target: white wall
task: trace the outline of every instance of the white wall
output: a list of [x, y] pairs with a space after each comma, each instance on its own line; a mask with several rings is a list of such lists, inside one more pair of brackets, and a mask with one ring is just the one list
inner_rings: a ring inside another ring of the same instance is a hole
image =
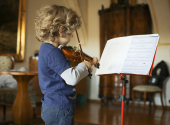
[[[168, 67], [170, 73], [170, 24], [170, 12], [169, 7], [168, 0], [150, 0], [146, 1], [148, 2], [152, 16], [154, 29], [153, 27], [153, 33], [158, 33], [160, 35], [159, 46], [158, 46], [156, 55], [155, 59], [154, 66], [160, 62], [160, 61], [164, 60], [166, 63]], [[166, 105], [170, 106], [169, 102], [170, 98], [170, 93], [169, 88], [170, 84], [170, 80], [167, 79], [165, 83], [164, 82], [164, 86], [163, 93], [164, 91], [164, 96], [163, 100], [165, 104]], [[161, 105], [160, 96], [161, 95], [157, 94], [155, 96], [155, 104], [157, 105]], [[169, 44], [169, 45], [166, 45], [168, 42]], [[164, 45], [160, 45], [162, 44], [166, 44]]]
[[[161, 61], [162, 60], [163, 60], [167, 63], [169, 70], [170, 68], [170, 46], [158, 46], [156, 55], [155, 59], [155, 63], [154, 63], [155, 65]], [[163, 97], [164, 104], [166, 101], [166, 105], [170, 106], [169, 102], [168, 102], [170, 99], [170, 90], [169, 92], [170, 86], [170, 78], [168, 78], [168, 79], [164, 84], [164, 90], [163, 88], [164, 95], [164, 99]], [[157, 105], [161, 105], [160, 96], [161, 95], [157, 94], [155, 96], [155, 104]]]

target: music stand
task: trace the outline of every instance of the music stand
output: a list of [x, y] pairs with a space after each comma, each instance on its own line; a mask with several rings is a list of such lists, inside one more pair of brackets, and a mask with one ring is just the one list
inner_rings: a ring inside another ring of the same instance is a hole
[[[122, 95], [119, 95], [119, 96], [121, 99], [122, 102], [121, 105], [122, 103], [121, 108], [121, 125], [123, 125], [124, 112], [124, 108], [125, 94], [125, 86], [127, 82], [128, 84], [128, 79], [127, 81], [123, 75], [131, 75], [133, 74], [128, 74], [120, 73], [120, 80], [124, 81], [123, 82], [123, 84], [122, 88], [123, 86], [122, 91]], [[152, 63], [152, 64], [149, 75], [144, 75], [146, 76], [150, 76], [151, 78], [152, 74], [152, 73], [154, 62], [157, 49], [157, 46], [155, 52], [154, 57]], [[141, 74], [136, 74], [139, 75]]]

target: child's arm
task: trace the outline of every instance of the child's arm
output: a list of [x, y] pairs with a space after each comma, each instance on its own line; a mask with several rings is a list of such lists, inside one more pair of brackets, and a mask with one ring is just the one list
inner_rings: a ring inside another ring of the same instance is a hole
[[91, 73], [93, 69], [92, 66], [93, 65], [97, 63], [98, 63], [98, 59], [97, 57], [93, 57], [93, 61], [92, 62], [84, 61], [80, 63], [75, 67], [73, 67], [69, 68], [62, 73], [61, 74], [60, 76], [65, 80], [66, 84], [74, 86], [75, 85], [82, 79], [88, 75], [89, 74], [88, 69]]
[[92, 67], [90, 62], [85, 61], [81, 63], [80, 63], [75, 67], [68, 68], [68, 69], [63, 72], [60, 76], [65, 80], [66, 84], [74, 86], [75, 85], [82, 79], [88, 75], [89, 74], [88, 69], [91, 71], [92, 71]]
[[[92, 71], [92, 65], [97, 61], [99, 60], [95, 59], [92, 62], [84, 61], [76, 66], [77, 67], [70, 67], [70, 65], [66, 59], [65, 55], [63, 54], [61, 50], [57, 49], [53, 49], [47, 57], [46, 61], [48, 66], [59, 75], [63, 78], [64, 81], [65, 79], [66, 84], [71, 85], [75, 85], [83, 78], [89, 75], [88, 69], [91, 73]], [[43, 70], [42, 68], [41, 70]]]

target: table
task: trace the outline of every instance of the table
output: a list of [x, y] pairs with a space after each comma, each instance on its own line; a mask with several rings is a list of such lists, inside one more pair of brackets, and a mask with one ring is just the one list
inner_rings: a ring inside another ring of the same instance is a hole
[[28, 93], [28, 86], [29, 82], [33, 77], [38, 75], [38, 72], [20, 72], [16, 71], [14, 72], [0, 72], [0, 74], [8, 74], [13, 75], [13, 77], [17, 80], [18, 86], [17, 96], [16, 96], [12, 109], [12, 118], [14, 123], [20, 125], [26, 124], [30, 124], [32, 122], [33, 116], [33, 110], [30, 99]]

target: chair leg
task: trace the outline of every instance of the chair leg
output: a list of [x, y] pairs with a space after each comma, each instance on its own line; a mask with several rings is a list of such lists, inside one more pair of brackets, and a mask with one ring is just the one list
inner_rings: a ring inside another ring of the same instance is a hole
[[164, 105], [163, 104], [163, 98], [162, 97], [163, 95], [161, 90], [160, 94], [162, 106], [163, 109], [165, 109]]
[[155, 94], [153, 92], [152, 97], [153, 106], [155, 109], [155, 105], [154, 96]]
[[129, 106], [129, 99], [127, 99], [126, 102], [127, 106]]
[[33, 118], [36, 118], [35, 108], [33, 108]]
[[135, 98], [134, 97], [134, 93], [135, 93], [133, 89], [132, 91], [132, 104], [134, 107]]
[[6, 107], [7, 106], [3, 105], [3, 119], [5, 122], [6, 118]]
[[144, 92], [143, 98], [144, 100], [144, 106], [145, 108], [146, 104], [147, 92]]
[[149, 108], [151, 108], [152, 98], [152, 94], [150, 92], [149, 94]]

